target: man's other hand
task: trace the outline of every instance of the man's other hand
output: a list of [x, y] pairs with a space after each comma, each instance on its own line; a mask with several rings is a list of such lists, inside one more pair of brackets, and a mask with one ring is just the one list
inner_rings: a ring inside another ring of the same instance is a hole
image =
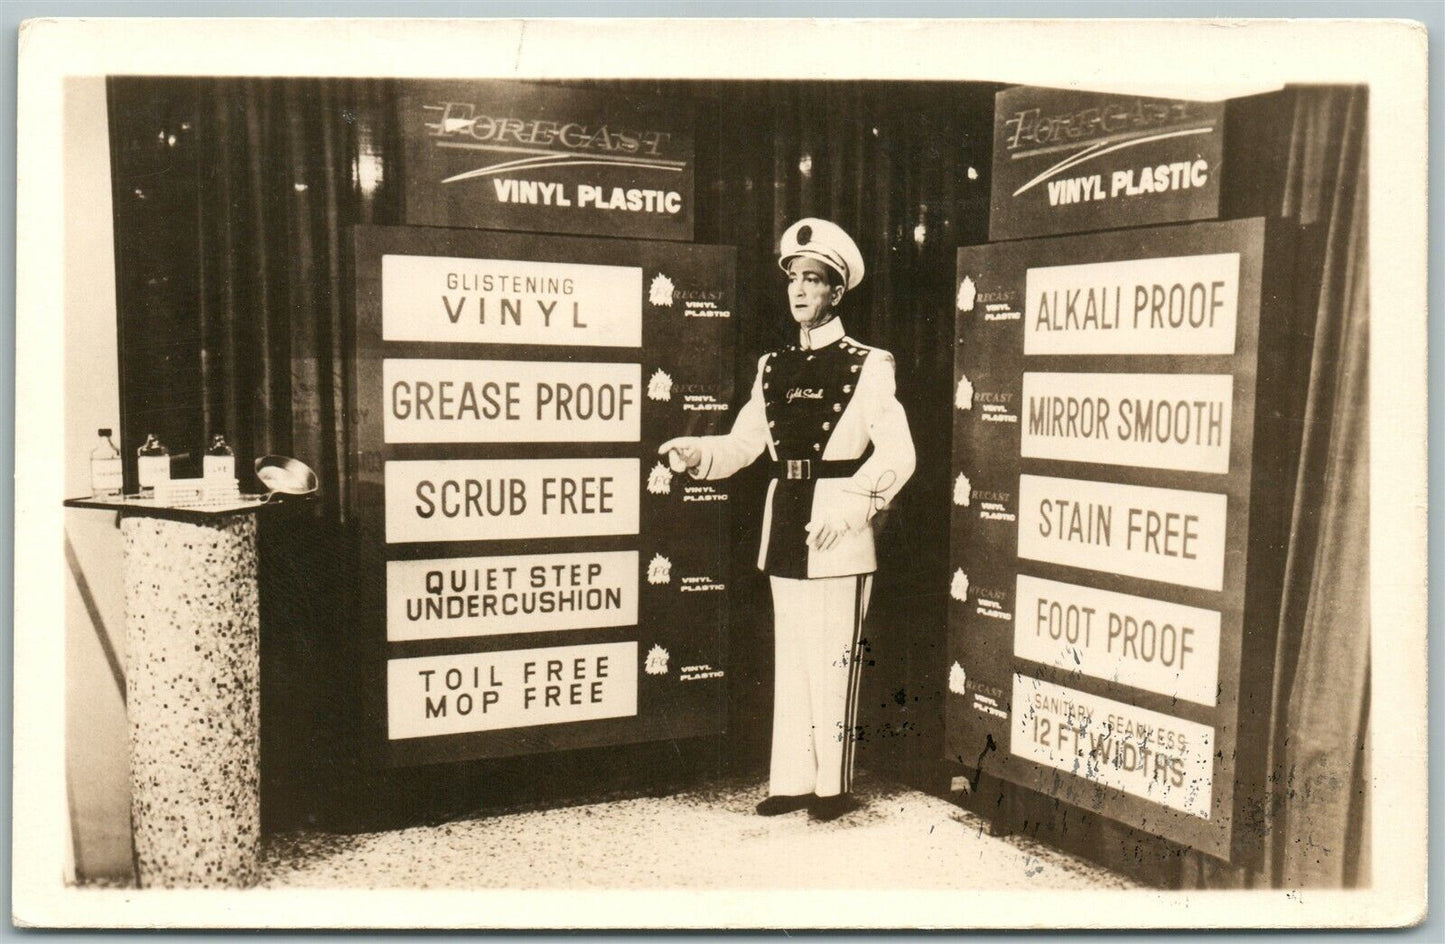
[[806, 526], [807, 537], [806, 542], [815, 549], [821, 551], [828, 551], [844, 536], [851, 531], [862, 531], [868, 528], [868, 502], [866, 496], [849, 490], [831, 496], [814, 517]]

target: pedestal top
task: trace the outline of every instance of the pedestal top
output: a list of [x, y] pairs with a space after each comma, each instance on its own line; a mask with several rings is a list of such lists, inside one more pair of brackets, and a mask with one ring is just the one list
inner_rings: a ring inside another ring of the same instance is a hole
[[[262, 508], [277, 507], [283, 503], [269, 502], [265, 494], [245, 494], [222, 502], [192, 505], [175, 505], [162, 503], [153, 498], [134, 495], [107, 497], [83, 497], [68, 499], [63, 502], [65, 507], [94, 509], [120, 512], [127, 515], [136, 515], [194, 522], [202, 522], [258, 512]], [[295, 497], [288, 497], [285, 501], [294, 501]]]

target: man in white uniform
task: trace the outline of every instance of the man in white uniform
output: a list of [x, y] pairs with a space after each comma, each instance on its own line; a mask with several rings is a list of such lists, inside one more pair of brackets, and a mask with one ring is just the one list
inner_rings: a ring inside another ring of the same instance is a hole
[[766, 450], [772, 466], [758, 566], [770, 575], [775, 614], [775, 693], [769, 795], [756, 809], [763, 816], [807, 808], [814, 819], [831, 820], [856, 807], [850, 795], [858, 693], [858, 644], [876, 567], [873, 527], [875, 515], [888, 506], [914, 470], [915, 454], [905, 414], [895, 395], [894, 360], [889, 353], [849, 339], [836, 311], [840, 301], [864, 278], [863, 258], [853, 240], [839, 226], [821, 219], [802, 219], [782, 236], [779, 264], [788, 274], [787, 299], [799, 332], [797, 343], [762, 356], [750, 397], [728, 435], [675, 438], [659, 447], [673, 468], [703, 479], [726, 478], [754, 461]]

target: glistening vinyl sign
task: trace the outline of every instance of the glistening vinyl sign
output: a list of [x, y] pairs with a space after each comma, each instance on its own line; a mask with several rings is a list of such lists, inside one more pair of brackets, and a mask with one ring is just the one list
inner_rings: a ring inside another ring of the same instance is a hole
[[524, 260], [474, 259], [390, 254], [382, 258], [383, 340], [489, 344], [635, 347], [641, 344], [642, 271], [634, 266], [611, 266]]
[[512, 82], [409, 82], [403, 82], [400, 104], [406, 148], [406, 219], [413, 224], [681, 240], [692, 239], [694, 158], [691, 108], [639, 96]]

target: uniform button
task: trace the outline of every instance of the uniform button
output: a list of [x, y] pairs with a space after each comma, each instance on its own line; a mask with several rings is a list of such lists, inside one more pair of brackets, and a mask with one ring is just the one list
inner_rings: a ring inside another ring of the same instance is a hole
[[852, 385], [846, 385], [842, 388], [844, 393], [852, 393]]
[[776, 423], [775, 421], [769, 421], [769, 427], [771, 428], [775, 427]]
[[841, 412], [842, 406], [836, 402], [833, 406], [833, 412]]
[[769, 383], [765, 382], [763, 385], [764, 390], [769, 389]]
[[860, 369], [859, 366], [855, 364], [850, 367], [850, 371], [856, 373]]
[[831, 428], [831, 422], [824, 422], [821, 427], [826, 431]]
[[813, 448], [815, 452], [821, 451], [821, 445], [817, 443], [813, 443]]
[[769, 365], [765, 367], [765, 372], [766, 372], [770, 373], [772, 369], [772, 365]]
[[806, 360], [811, 361], [815, 359], [815, 355], [811, 354], [807, 355]]

